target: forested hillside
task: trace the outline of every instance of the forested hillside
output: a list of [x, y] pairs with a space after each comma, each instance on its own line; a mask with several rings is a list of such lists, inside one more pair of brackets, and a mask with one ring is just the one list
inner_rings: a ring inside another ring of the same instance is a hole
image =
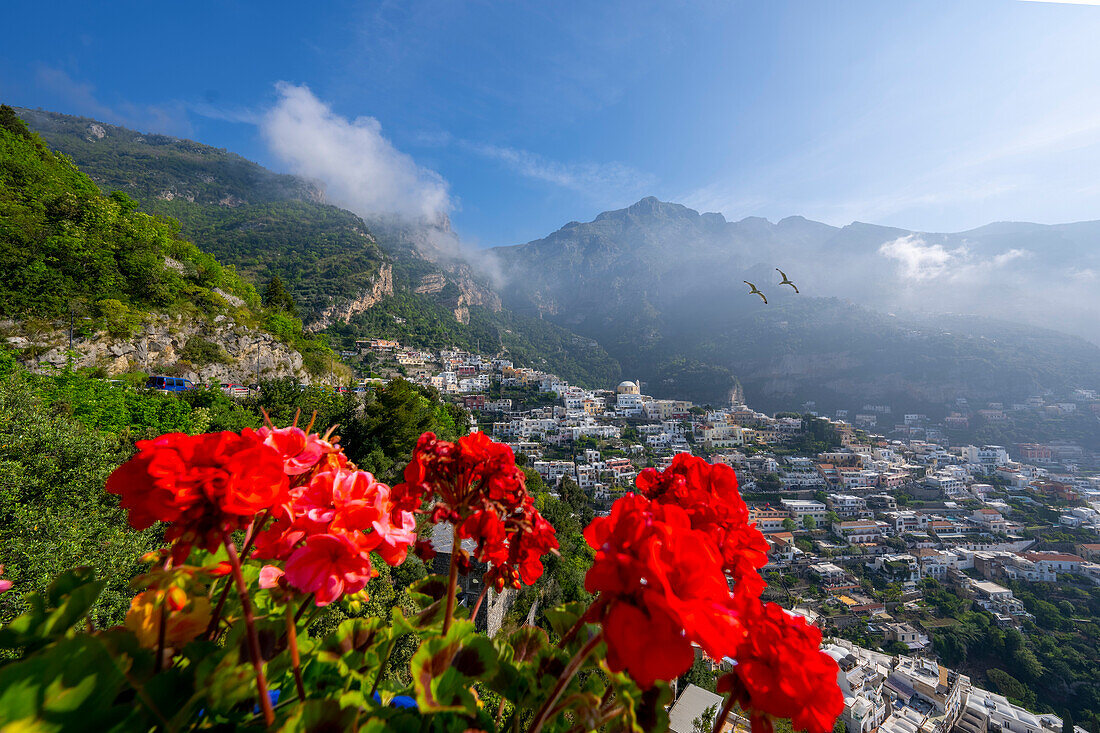
[[436, 262], [422, 254], [433, 233], [375, 221], [376, 233], [357, 215], [325, 203], [321, 186], [296, 177], [277, 174], [225, 150], [162, 135], [149, 135], [85, 118], [20, 108], [17, 113], [53, 147], [67, 155], [106, 192], [122, 191], [135, 199], [142, 210], [178, 221], [179, 231], [224, 263], [232, 264], [243, 280], [262, 290], [273, 276], [285, 283], [307, 328], [325, 329], [336, 346], [349, 346], [358, 337], [389, 337], [422, 347], [454, 346], [508, 356], [518, 363], [543, 367], [579, 383], [601, 387], [618, 382], [621, 368], [600, 345], [549, 322], [505, 310], [489, 286], [466, 265], [455, 261]]
[[247, 305], [258, 306], [256, 292], [233, 272], [180, 236], [172, 225], [139, 211], [135, 202], [122, 191], [106, 196], [66, 158], [55, 154], [6, 106], [0, 109], [0, 272], [0, 314], [10, 317], [58, 317], [75, 308], [80, 310], [157, 309], [192, 309], [205, 314], [234, 309], [226, 295], [240, 299]]

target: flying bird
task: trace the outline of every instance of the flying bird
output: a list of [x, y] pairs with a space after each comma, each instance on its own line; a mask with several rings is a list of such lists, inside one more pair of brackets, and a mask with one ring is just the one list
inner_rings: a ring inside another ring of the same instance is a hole
[[793, 288], [796, 293], [799, 293], [797, 286], [789, 280], [788, 276], [781, 270], [779, 268], [775, 268], [777, 272], [779, 272], [783, 278], [780, 285], [784, 284], [789, 285]]
[[768, 302], [766, 296], [760, 291], [758, 289], [756, 285], [748, 281], [742, 281], [746, 284], [749, 285], [751, 289], [749, 294], [756, 294], [760, 296], [765, 304], [769, 303]]

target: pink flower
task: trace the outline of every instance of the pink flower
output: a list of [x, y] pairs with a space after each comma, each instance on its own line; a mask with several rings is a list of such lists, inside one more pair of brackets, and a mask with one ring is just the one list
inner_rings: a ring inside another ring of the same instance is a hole
[[[408, 548], [415, 543], [417, 539], [415, 518], [412, 512], [405, 510], [391, 509], [384, 513], [372, 524], [380, 544], [374, 549], [388, 565], [395, 566], [403, 562], [407, 554]], [[389, 507], [393, 507], [386, 496], [386, 503]]]
[[284, 460], [284, 472], [289, 476], [297, 476], [310, 470], [328, 453], [334, 452], [336, 448], [322, 439], [315, 433], [307, 434], [298, 427], [275, 429], [263, 427], [255, 432], [265, 444], [275, 449]]
[[347, 594], [358, 593], [376, 573], [371, 566], [367, 552], [363, 551], [345, 536], [323, 534], [310, 536], [303, 545], [294, 551], [286, 562], [285, 578], [288, 583], [301, 591], [314, 593], [316, 606], [324, 606]]
[[284, 571], [272, 565], [266, 565], [260, 570], [259, 581], [259, 587], [265, 589], [277, 587], [280, 579], [284, 576]]
[[[0, 595], [7, 591], [13, 586], [13, 581], [0, 579]], [[0, 575], [4, 574], [3, 573], [4, 566], [0, 564]]]

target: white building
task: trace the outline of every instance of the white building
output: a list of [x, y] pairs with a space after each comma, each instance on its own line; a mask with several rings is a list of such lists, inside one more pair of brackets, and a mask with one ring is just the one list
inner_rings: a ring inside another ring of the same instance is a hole
[[819, 524], [824, 521], [827, 510], [823, 503], [813, 500], [790, 499], [782, 498], [781, 504], [788, 512], [792, 518], [801, 523], [806, 516], [811, 516]]

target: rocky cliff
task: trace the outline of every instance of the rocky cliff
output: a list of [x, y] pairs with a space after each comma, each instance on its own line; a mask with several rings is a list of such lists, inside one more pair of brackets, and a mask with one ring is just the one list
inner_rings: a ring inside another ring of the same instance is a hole
[[303, 381], [309, 380], [300, 354], [266, 333], [243, 325], [223, 316], [206, 323], [164, 315], [151, 315], [131, 336], [118, 336], [102, 331], [74, 335], [70, 352], [68, 329], [52, 327], [32, 329], [25, 324], [6, 323], [8, 345], [19, 350], [27, 365], [33, 369], [60, 367], [70, 363], [75, 368], [100, 368], [109, 376], [134, 371], [183, 377], [198, 383], [252, 383], [258, 380], [290, 376]]
[[331, 304], [318, 313], [306, 326], [307, 330], [313, 332], [320, 331], [338, 322], [347, 323], [356, 315], [366, 311], [380, 302], [384, 297], [392, 295], [394, 291], [393, 268], [391, 264], [385, 263], [380, 266], [378, 275], [371, 287], [360, 292], [353, 298], [340, 302]]

